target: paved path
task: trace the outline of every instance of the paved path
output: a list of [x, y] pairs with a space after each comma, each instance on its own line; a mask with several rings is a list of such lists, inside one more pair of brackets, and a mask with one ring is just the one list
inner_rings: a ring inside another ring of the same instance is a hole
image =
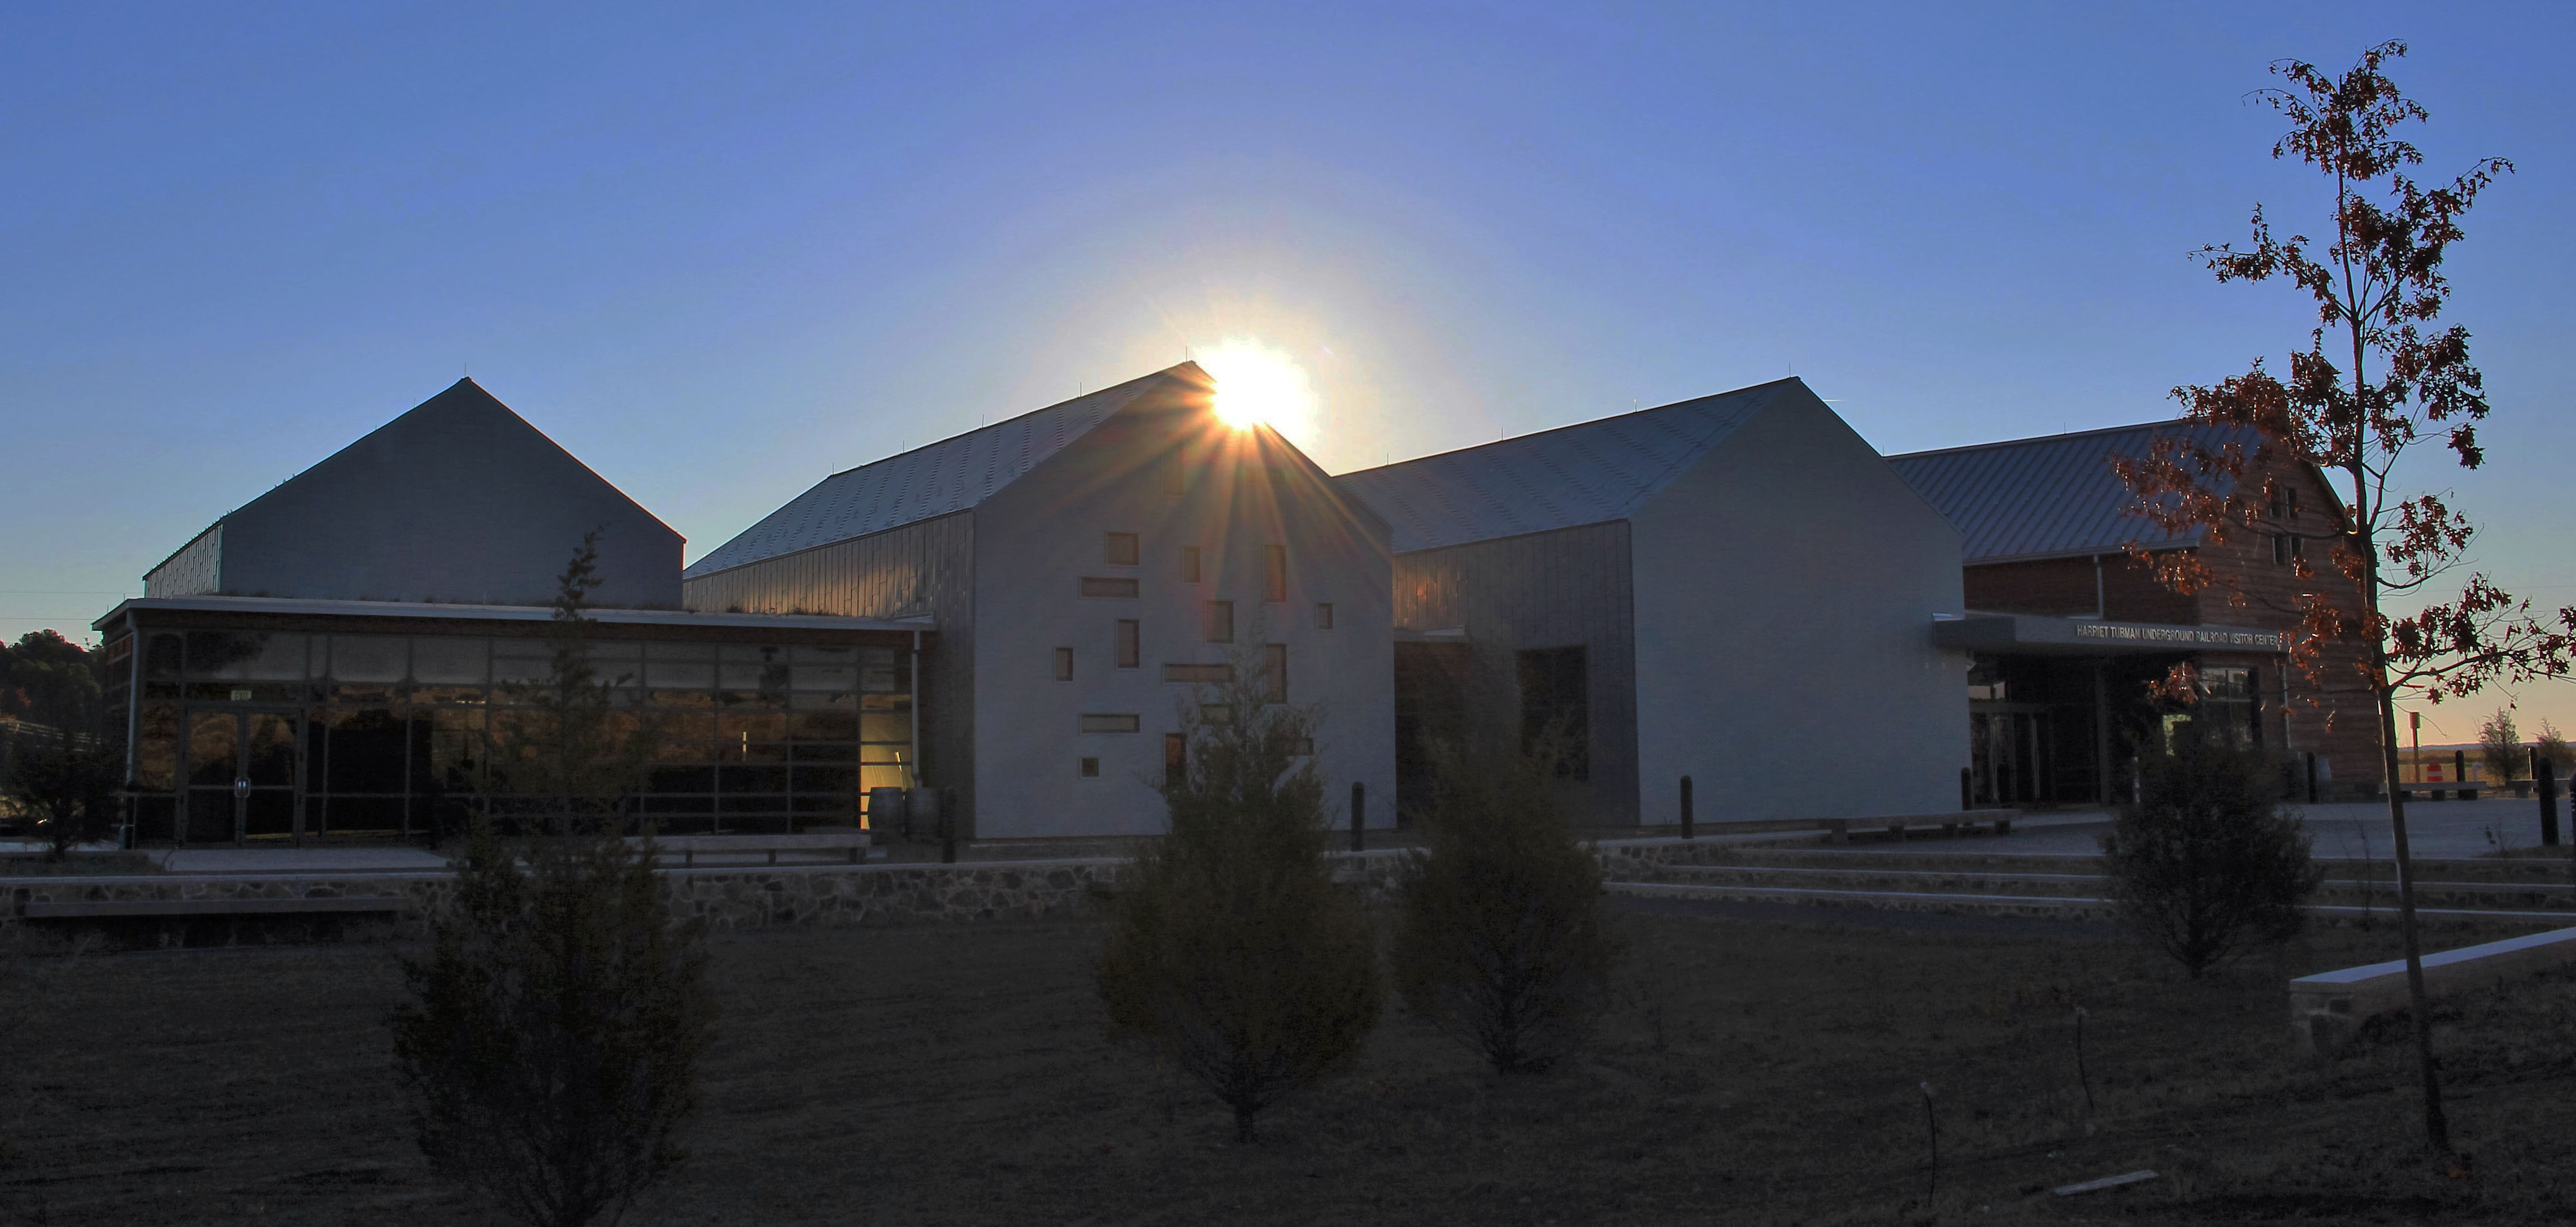
[[[2416, 857], [2432, 859], [2470, 859], [2503, 848], [2535, 847], [2540, 843], [2538, 806], [2535, 800], [2506, 798], [2499, 800], [2412, 802], [2407, 806], [2411, 850]], [[1852, 850], [1893, 854], [1951, 851], [2030, 856], [2090, 856], [2099, 852], [2099, 836], [2109, 829], [2109, 813], [2072, 812], [2037, 815], [2018, 824], [2011, 836], [1894, 843], [1854, 843]], [[2392, 828], [2383, 802], [2294, 805], [2313, 835], [2316, 856], [2327, 859], [2386, 860], [2393, 852]]]
[[154, 850], [146, 854], [167, 873], [303, 874], [311, 873], [439, 871], [448, 868], [446, 859], [428, 850], [410, 847], [357, 847], [349, 848], [274, 848]]

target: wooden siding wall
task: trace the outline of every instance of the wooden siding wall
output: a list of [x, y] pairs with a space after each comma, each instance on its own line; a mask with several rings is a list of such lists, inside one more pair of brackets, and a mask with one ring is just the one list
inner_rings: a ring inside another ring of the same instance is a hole
[[823, 546], [684, 581], [684, 607], [705, 612], [800, 613], [883, 618], [930, 617], [936, 641], [922, 656], [922, 692], [914, 697], [921, 714], [923, 745], [916, 747], [923, 784], [958, 790], [960, 810], [971, 821], [973, 807], [974, 523], [969, 510], [859, 538]]
[[1587, 649], [1591, 739], [1590, 783], [1572, 798], [1581, 821], [1595, 826], [1638, 822], [1634, 617], [1629, 529], [1623, 521], [1402, 554], [1394, 558], [1395, 625], [1415, 632], [1462, 628], [1473, 653], [1468, 705], [1474, 735], [1493, 748], [1511, 746], [1516, 738], [1519, 708], [1515, 652], [1525, 649], [1584, 645]]
[[[2061, 616], [2092, 615], [2097, 609], [2096, 566], [2091, 557], [1967, 566], [1963, 573], [1966, 607], [1974, 611]], [[2173, 624], [2193, 624], [2201, 621], [2199, 604], [2160, 585], [2148, 569], [2120, 553], [2101, 557], [2099, 600], [2108, 619]]]

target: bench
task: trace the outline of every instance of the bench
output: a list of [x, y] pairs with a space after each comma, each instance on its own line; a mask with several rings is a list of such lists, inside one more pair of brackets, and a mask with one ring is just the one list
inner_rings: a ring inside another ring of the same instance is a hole
[[1991, 822], [1996, 835], [2008, 835], [2020, 811], [2014, 809], [1976, 809], [1957, 812], [1823, 820], [1819, 824], [1835, 843], [1848, 843], [1853, 831], [1871, 832], [1880, 831], [1900, 840], [1909, 829], [1938, 829], [1946, 834], [1954, 834], [1964, 829]]
[[[2297, 1043], [2313, 1056], [2329, 1056], [2342, 1049], [2370, 1017], [2409, 1009], [2410, 999], [2404, 961], [2398, 960], [2304, 976], [2290, 981], [2291, 1026]], [[2428, 1001], [2576, 963], [2576, 928], [2568, 928], [2426, 955], [2421, 958]]]
[[248, 897], [231, 898], [28, 901], [23, 908], [27, 919], [44, 919], [352, 913], [391, 913], [409, 910], [413, 903], [403, 895], [288, 898]]
[[[655, 837], [652, 842], [661, 853], [680, 852], [684, 865], [693, 865], [696, 854], [740, 854], [765, 853], [769, 864], [777, 864], [778, 852], [845, 853], [849, 863], [858, 864], [870, 854], [871, 834], [861, 829], [814, 830], [797, 834], [688, 835]], [[641, 847], [645, 840], [629, 837], [628, 844]]]
[[2396, 785], [2394, 790], [2402, 794], [2430, 794], [2433, 800], [2443, 799], [2442, 793], [2456, 793], [2458, 800], [2475, 800], [2479, 792], [2493, 790], [2493, 786], [2475, 782], [2437, 782], [2403, 783]]

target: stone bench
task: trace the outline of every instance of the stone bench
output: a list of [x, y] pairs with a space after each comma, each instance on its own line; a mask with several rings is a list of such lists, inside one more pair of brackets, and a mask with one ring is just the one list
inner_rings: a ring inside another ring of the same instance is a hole
[[1945, 833], [1955, 833], [1961, 829], [1991, 822], [1996, 835], [2008, 835], [2020, 811], [2014, 809], [1977, 809], [1956, 812], [1824, 820], [1818, 823], [1835, 843], [1848, 843], [1854, 831], [1867, 832], [1883, 831], [1890, 836], [1901, 839], [1909, 829], [1937, 829]]
[[411, 900], [400, 895], [288, 898], [256, 897], [46, 901], [29, 900], [23, 907], [27, 919], [86, 919], [133, 917], [222, 916], [339, 913], [393, 913], [411, 909]]
[[[2290, 981], [2291, 1024], [2297, 1044], [2312, 1056], [2328, 1056], [2340, 1051], [2371, 1017], [2408, 1010], [2410, 999], [2403, 959], [2315, 974]], [[2505, 981], [2576, 963], [2576, 927], [2424, 955], [2422, 961], [2427, 1001], [2501, 984]]]
[[[684, 865], [693, 865], [697, 854], [767, 854], [767, 863], [776, 864], [778, 852], [845, 853], [849, 863], [859, 863], [870, 854], [871, 836], [866, 830], [856, 829], [814, 830], [797, 834], [765, 834], [657, 836], [651, 841], [661, 853], [680, 852]], [[641, 847], [645, 840], [630, 837], [628, 844]]]

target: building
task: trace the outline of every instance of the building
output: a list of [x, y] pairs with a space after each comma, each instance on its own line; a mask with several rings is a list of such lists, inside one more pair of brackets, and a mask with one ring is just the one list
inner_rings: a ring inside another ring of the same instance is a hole
[[591, 658], [624, 699], [621, 717], [656, 734], [637, 785], [639, 810], [672, 831], [857, 823], [867, 788], [914, 783], [913, 665], [932, 638], [925, 622], [698, 614], [679, 611], [681, 537], [472, 382], [465, 380], [226, 516], [149, 574], [144, 598], [126, 601], [95, 623], [117, 676], [111, 696], [127, 713], [132, 838], [145, 843], [203, 844], [436, 835], [453, 829], [491, 782], [489, 749], [526, 707], [525, 685], [546, 676], [555, 579], [586, 535], [596, 529], [600, 575]]
[[[2340, 523], [2341, 502], [2312, 466], [2268, 476], [2279, 493], [2262, 511], [2271, 529], [2212, 543], [2204, 530], [2169, 537], [2134, 512], [2135, 498], [2112, 467], [2116, 458], [2146, 456], [2159, 435], [2179, 433], [2211, 447], [2227, 442], [2226, 428], [2164, 422], [1898, 455], [1890, 463], [1963, 534], [1966, 618], [1941, 627], [1943, 642], [1975, 655], [1969, 678], [1973, 792], [1979, 804], [2096, 803], [2116, 799], [2126, 787], [2129, 760], [2177, 720], [2217, 720], [2314, 767], [2324, 786], [2377, 779], [2376, 710], [2365, 691], [2321, 686], [2287, 661], [2300, 598], [2311, 593], [2356, 609], [2359, 593], [2330, 567], [2303, 581], [2296, 573], [2301, 533], [2329, 532]], [[2221, 582], [2189, 596], [2173, 592], [2125, 551], [2132, 541], [2152, 552], [2191, 551], [2212, 567]], [[2159, 701], [2148, 690], [2180, 664], [2193, 666], [2198, 694], [2188, 705]], [[2349, 675], [2358, 660], [2349, 650], [2324, 662], [2330, 674]]]
[[[1147, 834], [1161, 830], [1164, 809], [1154, 787], [1180, 748], [1183, 706], [1201, 703], [1203, 685], [1256, 668], [1288, 702], [1322, 707], [1317, 763], [1338, 799], [1352, 782], [1391, 799], [1394, 781], [1391, 603], [1387, 524], [1267, 426], [1236, 427], [1217, 415], [1209, 377], [1186, 364], [832, 475], [688, 568], [683, 601], [691, 611], [927, 620], [939, 630], [939, 650], [922, 658], [921, 772], [932, 785], [955, 790], [964, 829], [983, 839]], [[1367, 816], [1382, 827], [1394, 816], [1382, 799]]]
[[1429, 740], [1528, 745], [1552, 727], [1571, 739], [1566, 800], [1594, 826], [1677, 821], [1679, 780], [1692, 778], [1699, 821], [1753, 821], [1956, 812], [1968, 746], [1963, 655], [1935, 644], [1935, 620], [1962, 611], [1959, 533], [1802, 382], [1794, 378], [1346, 475], [1337, 483], [1393, 527], [1398, 727], [1408, 800], [1420, 799]]

